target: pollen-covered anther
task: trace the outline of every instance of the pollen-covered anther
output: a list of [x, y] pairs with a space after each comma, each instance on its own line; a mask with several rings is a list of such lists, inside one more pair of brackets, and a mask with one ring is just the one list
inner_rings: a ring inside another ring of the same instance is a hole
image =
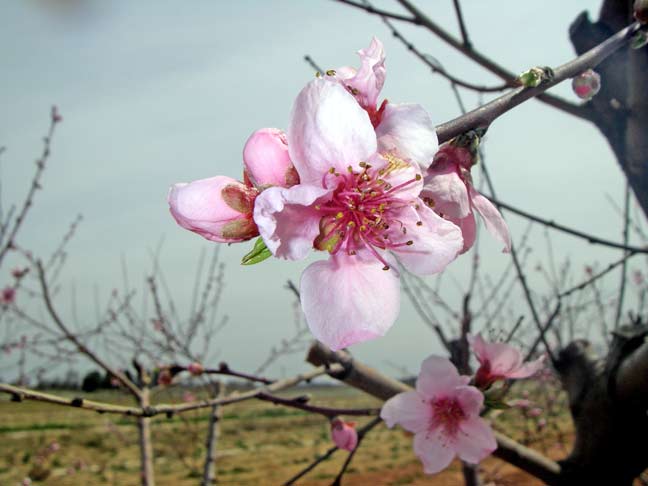
[[408, 240], [406, 243], [406, 245], [410, 246], [414, 244], [413, 240]]
[[335, 217], [337, 220], [338, 218], [338, 220], [343, 218], [344, 216], [345, 215], [341, 212], [338, 212]]
[[328, 70], [326, 72], [327, 77], [328, 76], [334, 76], [336, 75], [336, 71], [332, 69]]
[[415, 224], [418, 226], [422, 226], [423, 224], [423, 222], [421, 221], [419, 221]]

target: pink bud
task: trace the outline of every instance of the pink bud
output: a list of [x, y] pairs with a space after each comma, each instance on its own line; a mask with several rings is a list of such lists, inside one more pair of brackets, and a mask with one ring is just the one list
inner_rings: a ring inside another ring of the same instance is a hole
[[632, 277], [635, 284], [636, 285], [641, 285], [643, 284], [644, 278], [642, 272], [639, 270], [637, 270], [633, 272]]
[[22, 268], [17, 267], [13, 269], [11, 273], [14, 278], [19, 279], [23, 277], [28, 273], [29, 269], [29, 268], [26, 267]]
[[346, 422], [341, 419], [336, 417], [331, 422], [331, 433], [333, 441], [338, 448], [350, 451], [354, 450], [357, 445], [358, 440], [357, 433], [355, 429], [356, 422]]
[[520, 409], [525, 410], [531, 407], [532, 403], [530, 400], [524, 399], [518, 399], [513, 401], [512, 401], [511, 405]]
[[28, 477], [26, 477], [22, 480], [21, 485], [22, 486], [31, 486], [32, 484], [32, 480]]
[[187, 371], [192, 374], [192, 375], [197, 376], [202, 374], [204, 370], [203, 366], [199, 363], [195, 362], [190, 364], [187, 367]]
[[55, 440], [51, 442], [49, 446], [49, 449], [52, 453], [60, 450], [60, 444], [56, 441]]
[[61, 116], [57, 106], [55, 104], [51, 109], [51, 119], [53, 123], [57, 123], [62, 121], [62, 116]]
[[599, 92], [601, 85], [600, 75], [591, 69], [589, 69], [572, 79], [572, 86], [573, 90], [580, 99], [589, 100], [592, 98]]
[[543, 429], [547, 424], [547, 422], [545, 418], [540, 418], [539, 420], [538, 418], [537, 425], [538, 429]]
[[211, 241], [230, 243], [248, 240], [258, 235], [258, 230], [252, 218], [252, 212], [254, 205], [254, 200], [258, 192], [231, 178], [224, 176], [217, 176], [211, 178], [199, 180], [189, 183], [178, 183], [171, 187], [168, 197], [171, 214], [180, 226], [196, 233]]
[[529, 411], [529, 416], [533, 417], [537, 417], [541, 416], [543, 412], [542, 408], [537, 407], [535, 408], [534, 408]]
[[182, 399], [183, 397], [183, 401], [187, 403], [196, 401], [197, 399], [196, 395], [191, 392], [187, 391], [186, 390], [183, 394]]
[[165, 368], [161, 369], [158, 375], [157, 380], [158, 385], [167, 386], [165, 385], [170, 385], [173, 379], [173, 377], [169, 369], [168, 368]]
[[0, 303], [5, 304], [9, 304], [15, 301], [16, 290], [13, 287], [7, 286], [0, 292]]
[[243, 159], [245, 170], [251, 181], [259, 191], [271, 186], [289, 187], [299, 183], [299, 177], [289, 157], [287, 138], [283, 131], [275, 128], [264, 128], [254, 132], [247, 141], [243, 153]]

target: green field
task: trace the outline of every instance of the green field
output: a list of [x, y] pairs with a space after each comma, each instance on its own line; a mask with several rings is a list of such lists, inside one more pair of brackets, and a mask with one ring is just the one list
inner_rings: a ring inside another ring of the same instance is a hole
[[[121, 486], [138, 485], [139, 470], [137, 432], [134, 419], [30, 401], [16, 403], [0, 397], [0, 485], [15, 486], [28, 475], [36, 485], [112, 485]], [[280, 485], [331, 446], [328, 422], [323, 417], [258, 401], [249, 401], [227, 406], [224, 411], [218, 448], [217, 472], [218, 484], [231, 486], [248, 485]], [[371, 432], [358, 452], [344, 481], [345, 485], [462, 485], [458, 463], [432, 480], [423, 474], [420, 462], [413, 454], [410, 435], [400, 429], [388, 430], [381, 424]], [[189, 413], [169, 419], [165, 417], [154, 417], [152, 426], [155, 457], [156, 484], [160, 486], [199, 485], [207, 424], [207, 412]], [[498, 426], [520, 439], [531, 437], [536, 447], [554, 457], [564, 456], [564, 447], [549, 428], [542, 434], [533, 433], [515, 411], [506, 411], [497, 418]], [[292, 396], [310, 393], [313, 403], [339, 407], [378, 407], [379, 402], [355, 390], [340, 387], [299, 389], [283, 395]], [[499, 485], [542, 484], [492, 457], [482, 464], [486, 477]], [[325, 486], [334, 478], [346, 456], [342, 450], [313, 471], [297, 484]], [[94, 400], [128, 403], [127, 398], [117, 392], [97, 392], [86, 396]], [[180, 392], [163, 391], [153, 398], [163, 402], [179, 401]], [[50, 446], [55, 440], [61, 448], [53, 453]], [[369, 421], [361, 417], [360, 424]]]

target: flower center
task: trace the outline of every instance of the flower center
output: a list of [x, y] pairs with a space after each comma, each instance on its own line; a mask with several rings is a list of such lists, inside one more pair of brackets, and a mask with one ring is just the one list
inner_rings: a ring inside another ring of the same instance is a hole
[[432, 412], [432, 417], [430, 427], [431, 428], [443, 427], [445, 434], [452, 437], [456, 435], [459, 430], [459, 425], [467, 417], [457, 399], [444, 397], [435, 400], [431, 402]]
[[324, 176], [321, 184], [326, 188], [336, 184], [330, 201], [314, 206], [322, 215], [320, 222], [320, 233], [314, 242], [315, 248], [328, 251], [333, 254], [343, 249], [349, 255], [355, 255], [358, 250], [366, 248], [384, 265], [383, 270], [389, 270], [390, 266], [379, 253], [377, 249], [386, 250], [412, 245], [414, 241], [407, 237], [407, 227], [397, 217], [398, 211], [411, 204], [398, 197], [399, 193], [421, 179], [420, 175], [394, 186], [388, 182], [394, 172], [409, 166], [404, 161], [386, 153], [387, 165], [377, 170], [365, 162], [360, 162], [361, 171], [355, 171], [350, 165], [343, 175], [331, 168]]

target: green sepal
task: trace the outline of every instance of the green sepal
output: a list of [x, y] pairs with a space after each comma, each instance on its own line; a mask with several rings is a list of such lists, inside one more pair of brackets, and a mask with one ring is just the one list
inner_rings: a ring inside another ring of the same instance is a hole
[[266, 246], [262, 238], [260, 236], [256, 241], [252, 250], [243, 257], [241, 263], [243, 265], [251, 265], [259, 263], [267, 259], [272, 256], [271, 252]]
[[501, 388], [493, 388], [484, 392], [484, 405], [486, 408], [498, 410], [503, 410], [511, 408], [511, 405], [504, 401], [504, 395], [506, 394], [506, 390], [500, 387]]
[[631, 41], [631, 45], [632, 49], [639, 49], [643, 47], [647, 44], [648, 44], [648, 35], [647, 33], [643, 31], [639, 31], [632, 37]]

